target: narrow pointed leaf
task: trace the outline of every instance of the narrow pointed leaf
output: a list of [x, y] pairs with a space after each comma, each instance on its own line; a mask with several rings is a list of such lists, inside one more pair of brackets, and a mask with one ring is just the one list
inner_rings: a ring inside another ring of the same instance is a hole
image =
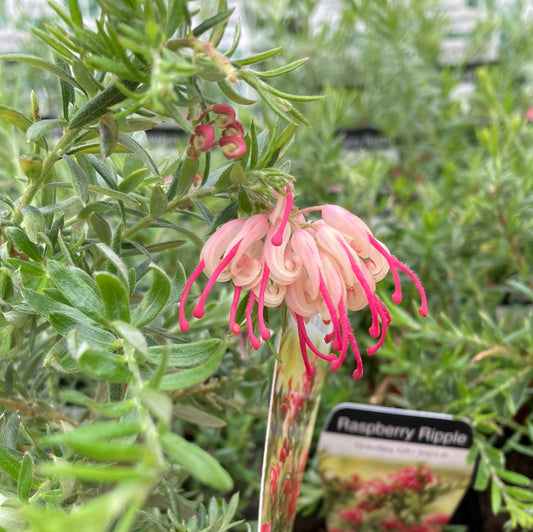
[[33, 476], [33, 471], [34, 465], [32, 457], [29, 453], [25, 453], [21, 463], [17, 483], [17, 495], [21, 501], [27, 501], [29, 496], [30, 491], [33, 484], [34, 477]]
[[86, 205], [90, 199], [89, 186], [89, 180], [87, 174], [83, 169], [73, 158], [66, 154], [63, 154], [63, 158], [69, 168], [72, 182], [75, 189], [83, 204]]
[[18, 227], [9, 227], [7, 231], [9, 236], [15, 247], [19, 252], [21, 252], [34, 261], [39, 262], [42, 260], [42, 255], [40, 249], [30, 240], [28, 236], [23, 230]]
[[87, 350], [78, 358], [78, 364], [81, 370], [95, 378], [109, 382], [127, 383], [132, 377], [131, 373], [124, 361], [114, 354], [109, 352], [92, 350]]
[[58, 66], [36, 56], [25, 54], [20, 54], [15, 53], [11, 54], [0, 54], [0, 60], [20, 62], [36, 67], [49, 72], [60, 78], [60, 79], [81, 90], [82, 90], [76, 80], [66, 73]]
[[187, 369], [166, 375], [161, 380], [159, 389], [166, 391], [174, 391], [176, 390], [190, 388], [205, 381], [209, 377], [211, 376], [218, 367], [223, 357], [225, 350], [224, 348], [220, 348], [217, 352], [203, 364]]
[[183, 344], [175, 344], [164, 346], [149, 346], [147, 360], [156, 364], [160, 363], [167, 354], [167, 365], [169, 366], [185, 368], [202, 364], [212, 356], [220, 345], [220, 340], [216, 339], [209, 339], [200, 341]]
[[174, 433], [169, 432], [161, 436], [163, 447], [171, 461], [178, 464], [201, 482], [214, 488], [223, 491], [229, 491], [233, 486], [233, 482], [230, 476], [214, 457], [199, 447], [189, 442], [182, 437]]
[[99, 272], [95, 274], [95, 278], [101, 293], [108, 320], [120, 320], [128, 322], [130, 318], [129, 296], [127, 288], [119, 278], [108, 272]]
[[98, 286], [92, 277], [82, 270], [75, 267], [68, 267], [61, 263], [50, 259], [47, 264], [47, 270], [51, 279], [63, 295], [73, 306], [92, 318], [98, 321], [105, 319], [106, 312], [104, 305]]
[[25, 133], [32, 124], [32, 121], [21, 113], [16, 110], [4, 105], [0, 105], [0, 117], [9, 122], [16, 127]]
[[133, 312], [132, 321], [135, 327], [143, 327], [155, 319], [163, 309], [169, 297], [171, 290], [171, 283], [166, 274], [159, 266], [153, 264], [150, 266], [153, 277], [153, 281], [148, 290], [141, 300], [139, 304]]

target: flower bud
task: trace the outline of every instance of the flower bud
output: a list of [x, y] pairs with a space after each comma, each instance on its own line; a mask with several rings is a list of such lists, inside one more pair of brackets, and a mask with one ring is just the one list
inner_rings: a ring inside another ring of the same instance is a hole
[[219, 143], [222, 149], [224, 155], [227, 159], [231, 159], [238, 158], [242, 157], [246, 151], [247, 147], [245, 142], [242, 138], [235, 136], [224, 136], [220, 138]]
[[32, 181], [38, 179], [41, 173], [42, 168], [43, 164], [42, 158], [37, 154], [22, 154], [19, 159], [19, 163], [26, 176]]

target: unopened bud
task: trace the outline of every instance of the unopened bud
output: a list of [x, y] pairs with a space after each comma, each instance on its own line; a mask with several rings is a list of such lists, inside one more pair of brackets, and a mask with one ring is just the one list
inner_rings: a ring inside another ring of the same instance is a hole
[[32, 181], [38, 179], [41, 173], [42, 168], [43, 164], [42, 158], [37, 154], [24, 154], [20, 156], [19, 161], [21, 167], [27, 177]]
[[99, 121], [100, 131], [100, 150], [101, 154], [104, 159], [112, 154], [118, 142], [119, 130], [118, 123], [111, 113], [108, 113], [100, 117]]
[[40, 113], [39, 106], [36, 95], [33, 89], [31, 91], [31, 97], [32, 113], [34, 122], [38, 122], [41, 118]]

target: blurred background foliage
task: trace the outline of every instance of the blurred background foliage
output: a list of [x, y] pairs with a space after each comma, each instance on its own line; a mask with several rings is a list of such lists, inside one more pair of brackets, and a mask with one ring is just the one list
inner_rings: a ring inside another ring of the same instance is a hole
[[[317, 435], [329, 410], [340, 401], [353, 401], [448, 413], [469, 418], [474, 425], [477, 466], [469, 510], [455, 521], [458, 526], [472, 519], [511, 530], [533, 527], [532, 457], [533, 299], [533, 113], [533, 18], [527, 2], [461, 2], [362, 0], [253, 0], [218, 5], [218, 13], [235, 6], [236, 14], [216, 21], [208, 31], [221, 31], [218, 48], [226, 53], [241, 25], [242, 37], [231, 59], [239, 70], [239, 60], [281, 45], [284, 51], [264, 58], [256, 69], [270, 72], [307, 56], [308, 61], [298, 69], [270, 81], [277, 92], [326, 95], [319, 101], [288, 104], [274, 98], [258, 106], [234, 102], [247, 132], [251, 127], [272, 132], [303, 115], [309, 124], [300, 126], [275, 167], [273, 186], [290, 164], [300, 207], [328, 202], [340, 204], [367, 221], [378, 238], [421, 276], [429, 298], [430, 318], [418, 321], [409, 305], [394, 307], [391, 334], [376, 357], [367, 359], [363, 379], [351, 383], [349, 366], [329, 375], [316, 430]], [[205, 180], [220, 184], [217, 198], [170, 197], [167, 178], [184, 170], [178, 165], [188, 141], [185, 108], [194, 110], [198, 100], [226, 101], [218, 85], [183, 62], [167, 63], [160, 53], [165, 36], [146, 29], [157, 17], [146, 8], [128, 26], [152, 37], [145, 52], [135, 54], [134, 78], [145, 88], [126, 101], [132, 114], [138, 102], [151, 112], [119, 126], [136, 142], [122, 145], [131, 153], [114, 153], [105, 164], [119, 188], [102, 196], [102, 188], [111, 186], [98, 154], [75, 151], [96, 138], [95, 128], [72, 145], [77, 162], [92, 180], [91, 199], [86, 206], [71, 202], [73, 165], [66, 158], [55, 164], [54, 197], [37, 196], [39, 214], [27, 209], [25, 220], [17, 221], [16, 204], [29, 183], [18, 158], [33, 152], [44, 131], [30, 139], [4, 119], [0, 130], [2, 229], [0, 365], [5, 376], [1, 389], [3, 446], [0, 524], [6, 530], [70, 530], [89, 516], [94, 530], [226, 530], [234, 517], [252, 523], [256, 516], [272, 357], [266, 348], [249, 356], [244, 339], [227, 337], [227, 311], [231, 295], [221, 286], [202, 320], [192, 324], [187, 340], [179, 333], [176, 308], [184, 273], [194, 268], [199, 247], [228, 205], [242, 213], [261, 206], [262, 191], [249, 172], [247, 186], [223, 186], [218, 168], [227, 163], [216, 157], [198, 168]], [[124, 396], [119, 380], [93, 367], [64, 317], [65, 306], [49, 319], [20, 297], [20, 285], [68, 307], [67, 297], [53, 281], [55, 274], [39, 262], [43, 253], [94, 275], [105, 268], [130, 289], [132, 312], [154, 284], [169, 294], [153, 322], [135, 328], [150, 346], [223, 338], [226, 353], [213, 377], [170, 391], [141, 384], [158, 380], [154, 367], [130, 359], [143, 342], [130, 349], [129, 334], [116, 325], [105, 333], [120, 341], [130, 365], [119, 367], [104, 356], [112, 371], [140, 368], [137, 392]], [[219, 500], [226, 476], [214, 465], [215, 478], [195, 478], [183, 463], [175, 464], [168, 475], [147, 462], [161, 457], [131, 453], [128, 463], [141, 475], [130, 481], [117, 460], [106, 481], [96, 459], [135, 441], [169, 453], [184, 442], [168, 442], [172, 433], [211, 453], [229, 474], [239, 498]], [[66, 118], [56, 77], [25, 63], [2, 62], [1, 104], [32, 116], [31, 89], [35, 90], [43, 118]], [[58, 436], [64, 423], [116, 419], [129, 424], [142, 414], [150, 418], [156, 434], [138, 433], [138, 427], [115, 437], [116, 449]], [[86, 42], [75, 55], [92, 77], [97, 95], [114, 65], [119, 75], [132, 65], [117, 52], [98, 61]], [[299, 528], [322, 522], [320, 484], [312, 455], [301, 498]], [[217, 14], [216, 2], [187, 2], [193, 21], [181, 20], [178, 37]], [[24, 43], [25, 52], [51, 60], [51, 49], [35, 36]], [[353, 315], [360, 344], [367, 345], [368, 314]], [[103, 0], [84, 13], [94, 15], [100, 6], [110, 15], [110, 28], [123, 15]], [[46, 35], [58, 21], [57, 13], [32, 21]], [[77, 90], [69, 111], [73, 113], [88, 101], [87, 92]], [[169, 77], [154, 78], [155, 58], [163, 59]], [[257, 98], [256, 90], [241, 83], [240, 98]], [[53, 452], [55, 469], [39, 469]], [[175, 109], [162, 104], [173, 90]], [[385, 300], [391, 289], [384, 280], [380, 292]], [[458, 18], [472, 22], [457, 30]], [[164, 13], [167, 2], [153, 2]], [[87, 72], [78, 65], [76, 80]], [[126, 502], [134, 510], [121, 515]], [[38, 236], [43, 227], [50, 243]], [[76, 505], [79, 513], [61, 512]], [[93, 32], [102, 31], [88, 18]]]

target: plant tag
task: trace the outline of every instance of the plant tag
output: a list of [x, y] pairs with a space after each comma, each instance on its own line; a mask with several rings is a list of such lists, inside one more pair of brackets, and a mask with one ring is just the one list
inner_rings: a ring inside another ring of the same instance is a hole
[[327, 515], [327, 529], [332, 532], [367, 532], [417, 530], [431, 532], [440, 532], [453, 513], [469, 485], [473, 464], [467, 464], [467, 455], [473, 443], [472, 428], [468, 421], [441, 414], [346, 403], [337, 406], [331, 413], [318, 443], [319, 471], [322, 479]]
[[[299, 343], [296, 323], [291, 317], [281, 336], [279, 351], [280, 361], [275, 365], [265, 443], [259, 514], [260, 532], [290, 532], [293, 526], [297, 502], [319, 404], [321, 391], [325, 376], [330, 367], [311, 354], [309, 360], [315, 371], [313, 375], [306, 374]], [[306, 324], [307, 333], [313, 344], [323, 353], [329, 353], [329, 346], [322, 340], [328, 331], [320, 318], [314, 317]]]

